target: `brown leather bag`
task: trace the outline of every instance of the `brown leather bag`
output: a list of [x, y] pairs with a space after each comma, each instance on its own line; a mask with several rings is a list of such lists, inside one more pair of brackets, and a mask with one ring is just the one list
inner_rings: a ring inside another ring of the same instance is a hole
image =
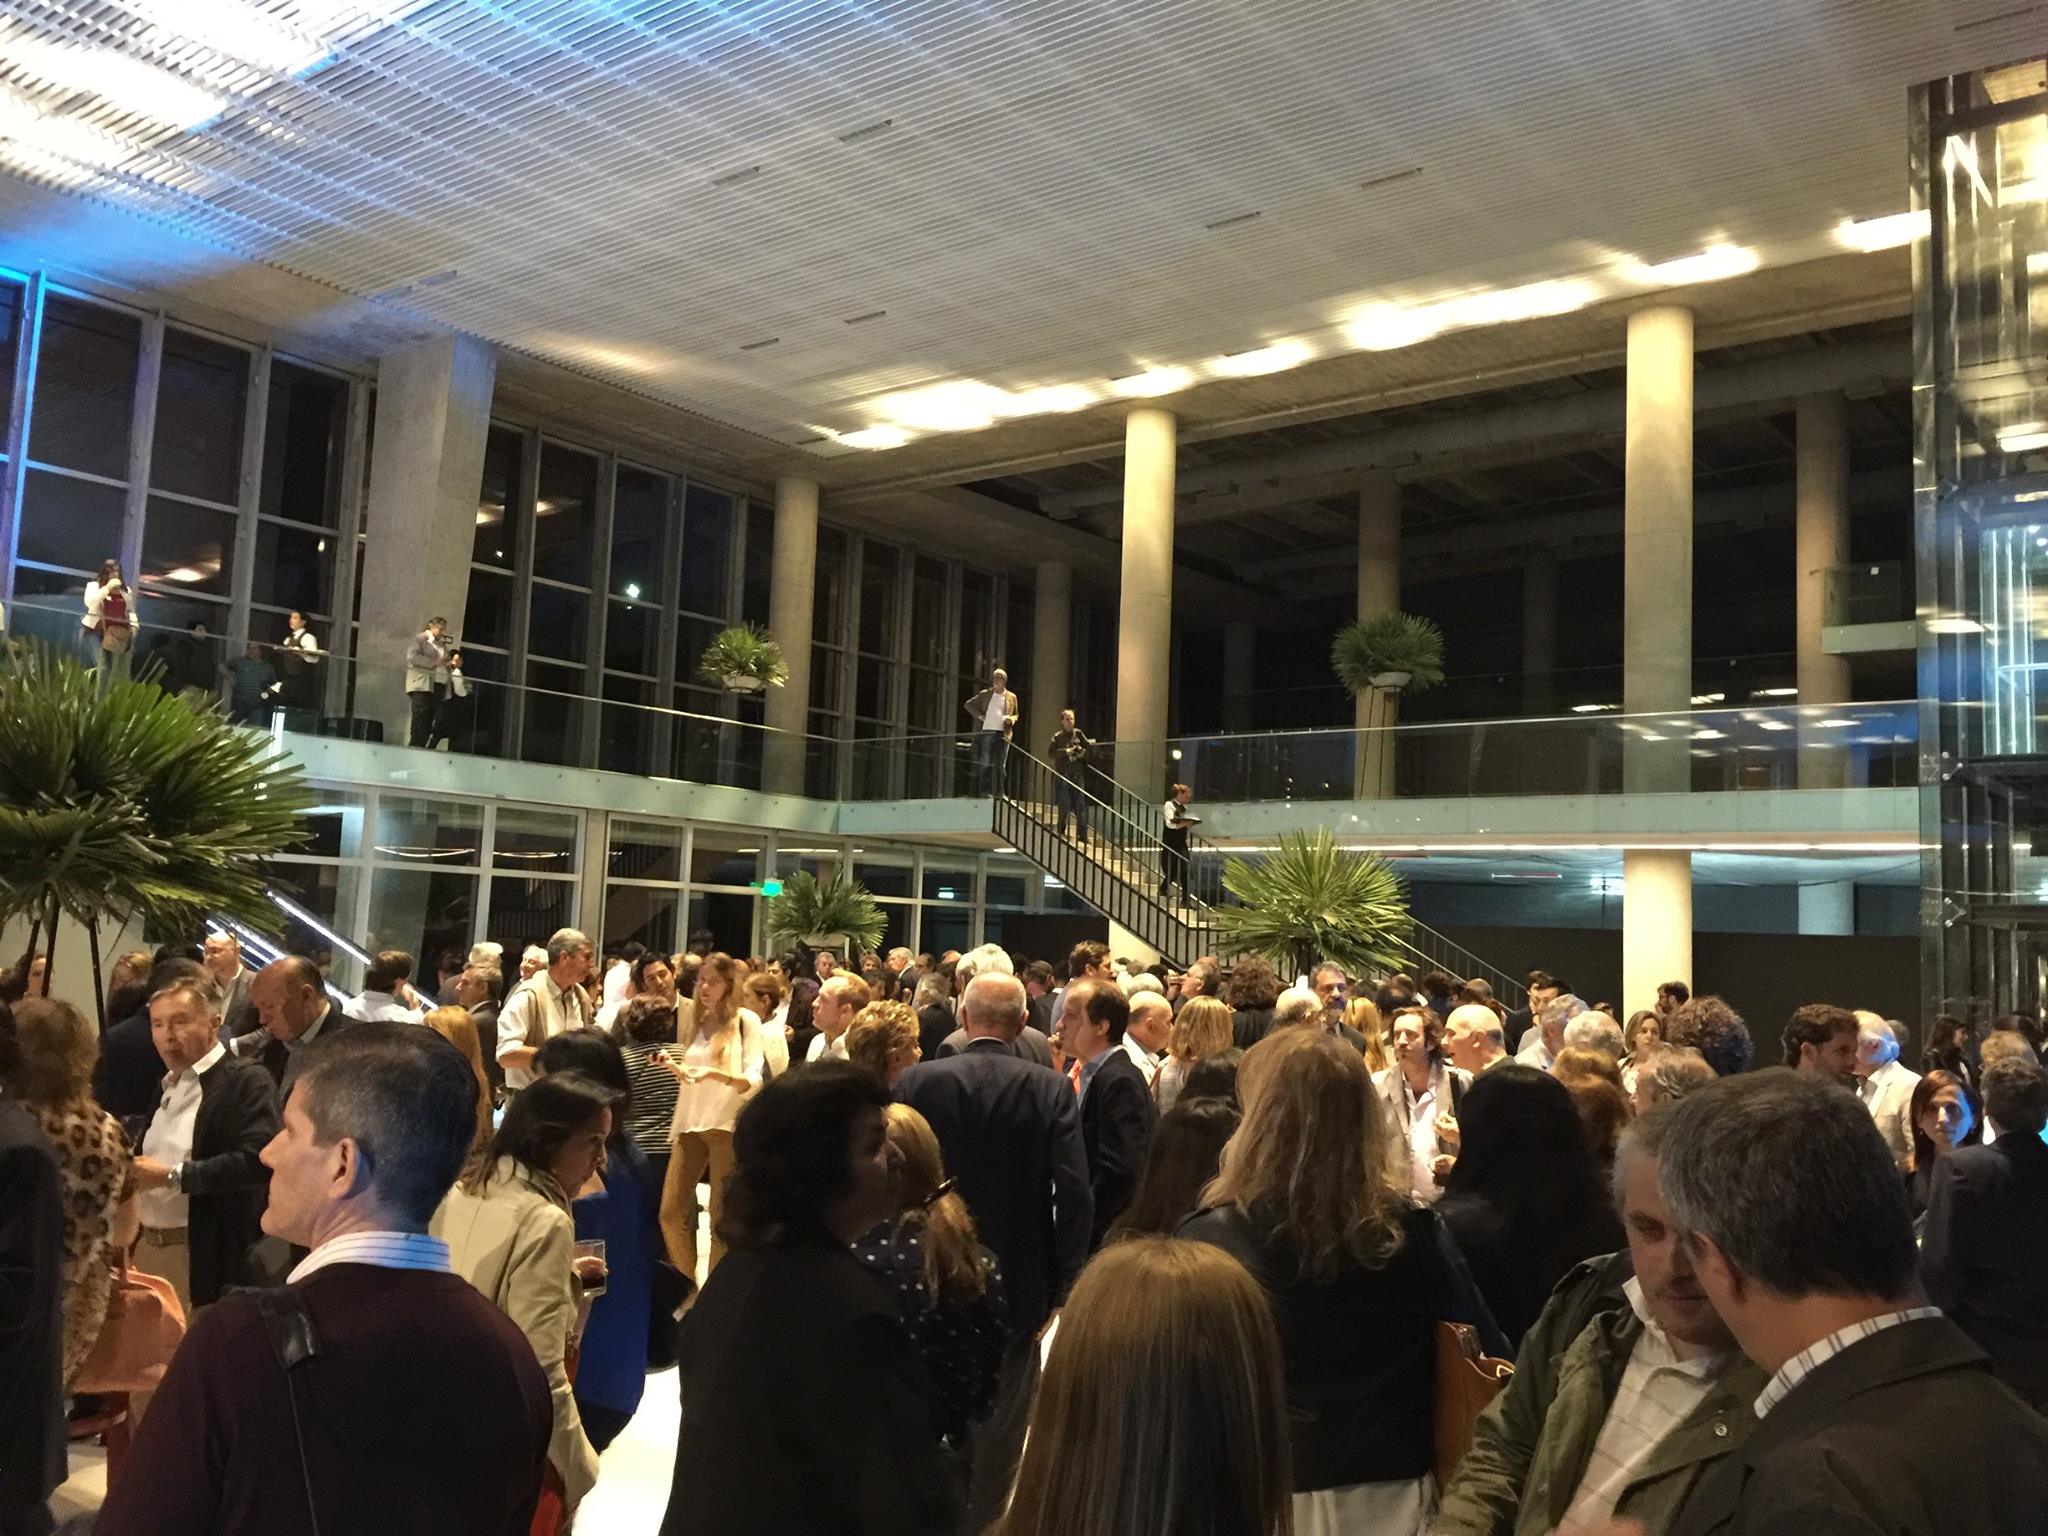
[[93, 1348], [81, 1365], [71, 1391], [98, 1394], [155, 1391], [186, 1332], [186, 1317], [171, 1282], [133, 1268], [124, 1258], [116, 1265], [107, 1315]]
[[1439, 1490], [1447, 1486], [1455, 1468], [1470, 1447], [1478, 1417], [1513, 1375], [1513, 1363], [1484, 1355], [1476, 1331], [1468, 1324], [1439, 1321], [1436, 1325], [1435, 1400], [1433, 1430], [1433, 1471]]

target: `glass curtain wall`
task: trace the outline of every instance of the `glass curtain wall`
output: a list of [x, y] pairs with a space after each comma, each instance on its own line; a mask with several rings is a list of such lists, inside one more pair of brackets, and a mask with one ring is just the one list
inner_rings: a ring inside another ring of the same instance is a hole
[[2048, 582], [2048, 64], [2039, 60], [1937, 81], [1914, 92], [1911, 135], [1915, 209], [1927, 215], [1928, 230], [1914, 246], [1915, 310], [1916, 557], [1922, 625], [1919, 646], [1922, 854], [1922, 987], [1925, 1014], [1950, 1013], [1973, 1020], [2040, 1007], [2048, 963], [2048, 763], [2041, 752], [2042, 656], [2048, 649], [2048, 615], [2037, 595]]

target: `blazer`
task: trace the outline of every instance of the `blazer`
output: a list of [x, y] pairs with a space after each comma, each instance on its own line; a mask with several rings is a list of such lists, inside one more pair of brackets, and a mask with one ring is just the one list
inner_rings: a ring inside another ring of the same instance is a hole
[[102, 1037], [100, 1055], [93, 1076], [93, 1096], [100, 1106], [130, 1129], [129, 1121], [152, 1114], [160, 1097], [167, 1068], [154, 1044], [149, 1018], [145, 1008], [113, 1024]]
[[1091, 1250], [1099, 1247], [1108, 1228], [1132, 1200], [1145, 1167], [1150, 1138], [1159, 1113], [1143, 1074], [1120, 1045], [1113, 1046], [1092, 1077], [1081, 1101], [1082, 1132], [1094, 1198]]
[[948, 1480], [930, 1407], [933, 1389], [891, 1295], [847, 1250], [823, 1238], [770, 1249], [736, 1248], [723, 1259], [679, 1327], [681, 1431], [662, 1536], [950, 1536], [960, 1528], [958, 1501]]
[[[196, 1307], [215, 1303], [229, 1286], [259, 1283], [263, 1276], [249, 1251], [263, 1239], [260, 1220], [266, 1201], [270, 1173], [258, 1156], [279, 1129], [280, 1120], [274, 1084], [259, 1064], [228, 1053], [200, 1077], [200, 1102], [182, 1188], [187, 1198], [191, 1296]], [[148, 1113], [152, 1118], [163, 1094], [161, 1081]]]
[[231, 1043], [238, 1037], [260, 1028], [260, 1019], [250, 999], [250, 993], [255, 973], [244, 964], [233, 983], [225, 989], [222, 1004], [222, 1023], [220, 1036], [224, 1043]]
[[452, 649], [444, 639], [438, 640], [427, 630], [423, 629], [410, 640], [405, 653], [404, 692], [411, 693], [431, 692], [437, 683], [437, 675], [445, 669]]
[[[1053, 1064], [1048, 1035], [1029, 1024], [1025, 1024], [1011, 1048], [1013, 1054], [1026, 1061], [1051, 1069]], [[964, 1051], [970, 1042], [964, 1027], [960, 1027], [945, 1036], [934, 1055], [939, 1058], [955, 1056]]]
[[506, 1315], [528, 1339], [545, 1374], [552, 1403], [552, 1432], [547, 1456], [564, 1484], [564, 1504], [571, 1513], [597, 1479], [597, 1456], [583, 1429], [565, 1362], [577, 1323], [580, 1295], [573, 1270], [575, 1236], [572, 1216], [558, 1186], [543, 1181], [511, 1158], [501, 1158], [482, 1194], [471, 1194], [459, 1184], [449, 1191], [432, 1219], [429, 1230], [449, 1243], [451, 1266]]
[[1093, 1199], [1075, 1095], [1063, 1076], [1015, 1056], [1001, 1041], [977, 1038], [956, 1055], [910, 1066], [897, 1082], [896, 1099], [925, 1115], [941, 1146], [945, 1166], [973, 1216], [982, 1243], [996, 1255], [1003, 1273], [1011, 1338], [1033, 1336], [1065, 1296], [1087, 1260], [1092, 1230]]
[[1859, 1088], [1859, 1094], [1877, 1126], [1901, 1171], [1910, 1169], [1913, 1159], [1913, 1140], [1910, 1110], [1912, 1095], [1921, 1077], [1896, 1060], [1878, 1069]]
[[1994, 1378], [1984, 1353], [1946, 1318], [1925, 1318], [1895, 1325], [1850, 1346], [1818, 1366], [1763, 1417], [1750, 1437], [1700, 1488], [1679, 1517], [1674, 1536], [1729, 1536], [1797, 1531], [1822, 1536], [2007, 1536], [2048, 1530], [2048, 1425]]
[[[293, 1053], [287, 1046], [260, 1027], [238, 1036], [230, 1042], [230, 1049], [236, 1056], [260, 1065], [268, 1075], [278, 1094], [280, 1106], [288, 1091]], [[331, 1004], [317, 1038], [323, 1039], [359, 1022], [345, 1015], [339, 1005]]]
[[62, 1374], [64, 1198], [59, 1166], [52, 1146], [28, 1110], [0, 1090], [0, 1531], [47, 1530], [47, 1498], [65, 1480], [67, 1445]]
[[1920, 1259], [1921, 1279], [1931, 1301], [1989, 1355], [1996, 1375], [2038, 1410], [2048, 1411], [2048, 1146], [2037, 1136], [2003, 1134], [1992, 1146], [1962, 1147], [1934, 1163]]
[[[993, 695], [993, 689], [984, 688], [969, 698], [963, 705], [963, 711], [972, 718], [975, 730], [981, 730]], [[1020, 714], [1020, 706], [1017, 694], [1006, 689], [1003, 694], [1003, 715], [1002, 734], [1005, 741], [1009, 741]]]

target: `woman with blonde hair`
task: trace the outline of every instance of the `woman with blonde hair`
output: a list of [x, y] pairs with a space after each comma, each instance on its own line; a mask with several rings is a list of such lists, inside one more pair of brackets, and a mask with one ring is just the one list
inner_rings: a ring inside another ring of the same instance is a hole
[[902, 1073], [921, 1059], [918, 1016], [908, 1005], [890, 1000], [866, 1004], [855, 1016], [846, 1033], [846, 1058], [870, 1071], [893, 1090]]
[[660, 1057], [681, 1083], [671, 1130], [673, 1150], [662, 1190], [660, 1220], [668, 1255], [686, 1279], [695, 1280], [698, 1255], [693, 1193], [700, 1179], [709, 1173], [711, 1240], [706, 1275], [725, 1255], [725, 1242], [720, 1234], [725, 1188], [733, 1167], [733, 1132], [741, 1109], [764, 1080], [765, 1051], [759, 1017], [741, 1004], [742, 964], [721, 952], [703, 958], [696, 977], [694, 1018], [687, 1019], [676, 1050]]
[[1167, 1057], [1161, 1064], [1153, 1082], [1154, 1095], [1161, 1113], [1171, 1109], [1185, 1087], [1188, 1074], [1200, 1060], [1232, 1047], [1234, 1010], [1220, 998], [1200, 994], [1186, 1000], [1174, 1018], [1167, 1040]]
[[1245, 1118], [1224, 1151], [1221, 1170], [1204, 1195], [1209, 1206], [1182, 1226], [1181, 1236], [1218, 1246], [1242, 1262], [1271, 1298], [1280, 1326], [1291, 1425], [1295, 1527], [1304, 1536], [1413, 1536], [1429, 1513], [1436, 1322], [1471, 1322], [1491, 1349], [1501, 1342], [1437, 1216], [1407, 1198], [1393, 1136], [1358, 1051], [1320, 1030], [1282, 1030], [1247, 1051], [1238, 1077]]
[[490, 1141], [493, 1132], [492, 1095], [474, 1019], [467, 1009], [459, 1006], [446, 1006], [430, 1010], [421, 1021], [456, 1047], [470, 1064], [475, 1075], [478, 1089], [477, 1133], [470, 1152], [473, 1159], [480, 1157]]
[[945, 1175], [941, 1149], [929, 1122], [913, 1107], [893, 1103], [885, 1110], [887, 1140], [900, 1156], [897, 1189], [898, 1213], [855, 1241], [853, 1253], [893, 1295], [936, 1390], [933, 1417], [943, 1439], [957, 1452], [965, 1448], [968, 1425], [982, 1418], [992, 1404], [1006, 1338], [1006, 1310], [997, 1260], [980, 1242], [966, 1203]]
[[1288, 1402], [1283, 1380], [1281, 1344], [1261, 1288], [1239, 1263], [1205, 1244], [1144, 1237], [1104, 1249], [1075, 1283], [1052, 1340], [1010, 1506], [990, 1536], [1289, 1536], [1296, 1528], [1289, 1496]]
[[1346, 1005], [1343, 1022], [1346, 1027], [1358, 1033], [1365, 1042], [1363, 1053], [1368, 1070], [1374, 1073], [1383, 1071], [1393, 1064], [1387, 1052], [1385, 1025], [1376, 1002], [1369, 997], [1355, 996]]

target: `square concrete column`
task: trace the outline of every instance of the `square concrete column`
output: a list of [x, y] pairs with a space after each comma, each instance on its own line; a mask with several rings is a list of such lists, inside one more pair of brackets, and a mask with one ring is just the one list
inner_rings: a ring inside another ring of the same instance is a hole
[[[1391, 471], [1370, 472], [1360, 486], [1358, 504], [1357, 593], [1356, 617], [1361, 621], [1400, 609], [1401, 490]], [[1398, 690], [1369, 688], [1355, 695], [1355, 724], [1359, 734], [1355, 765], [1355, 795], [1362, 800], [1393, 797], [1396, 765], [1394, 727], [1398, 724]]]
[[764, 717], [770, 733], [764, 752], [764, 788], [773, 793], [801, 795], [805, 787], [816, 568], [819, 485], [812, 479], [792, 476], [778, 479], [775, 489], [775, 513], [768, 631], [778, 646], [789, 671], [786, 684], [766, 691]]
[[1841, 788], [1847, 784], [1848, 754], [1839, 743], [1839, 733], [1807, 723], [1826, 716], [1828, 706], [1848, 702], [1851, 675], [1846, 657], [1828, 654], [1822, 646], [1829, 572], [1847, 563], [1849, 547], [1849, 451], [1846, 396], [1836, 391], [1800, 397], [1796, 403], [1796, 676], [1802, 720], [1797, 781], [1800, 788]]
[[[368, 501], [365, 513], [360, 633], [356, 655], [355, 714], [382, 720], [386, 742], [405, 742], [410, 713], [403, 678], [405, 649], [431, 616], [446, 617], [449, 636], [459, 639], [464, 618], [495, 376], [495, 354], [486, 342], [457, 333], [423, 342], [380, 359]], [[322, 635], [321, 644], [332, 649], [337, 637]]]
[[1143, 407], [1132, 410], [1127, 418], [1118, 645], [1115, 776], [1121, 785], [1144, 800], [1165, 800], [1163, 770], [1171, 660], [1172, 590], [1177, 434], [1175, 417], [1163, 408]]
[[[1624, 516], [1624, 712], [1631, 716], [1667, 713], [1683, 717], [1691, 708], [1692, 640], [1694, 327], [1691, 311], [1678, 306], [1657, 306], [1637, 312], [1628, 321], [1627, 351]], [[1625, 853], [1623, 923], [1624, 1013], [1652, 1004], [1659, 981], [1691, 980], [1692, 914], [1689, 853], [1657, 851]], [[1676, 795], [1690, 791], [1691, 735], [1687, 729], [1651, 730], [1645, 722], [1623, 721], [1623, 778], [1630, 795]]]
[[1028, 731], [1023, 749], [1043, 759], [1053, 734], [1059, 729], [1059, 713], [1072, 704], [1069, 695], [1073, 567], [1065, 561], [1040, 561], [1035, 565], [1031, 676], [1032, 695], [1023, 702]]

